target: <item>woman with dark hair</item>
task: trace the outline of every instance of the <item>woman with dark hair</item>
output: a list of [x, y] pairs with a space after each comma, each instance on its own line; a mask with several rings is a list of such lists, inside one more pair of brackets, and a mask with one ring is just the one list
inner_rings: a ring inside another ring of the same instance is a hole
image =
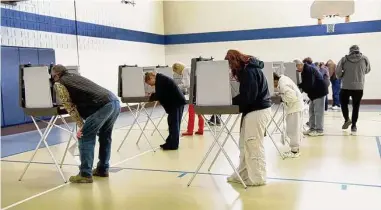
[[[267, 81], [263, 72], [264, 63], [253, 56], [246, 55], [236, 50], [229, 50], [224, 60], [228, 60], [232, 75], [235, 78], [240, 82], [239, 95], [233, 98], [233, 104], [239, 106], [240, 113], [242, 113], [240, 136], [239, 144], [240, 148], [240, 163], [237, 170], [247, 186], [258, 186], [266, 184], [266, 166], [264, 146], [263, 142], [266, 128], [271, 119], [271, 100]], [[239, 178], [234, 174], [228, 178], [228, 182], [239, 182]]]

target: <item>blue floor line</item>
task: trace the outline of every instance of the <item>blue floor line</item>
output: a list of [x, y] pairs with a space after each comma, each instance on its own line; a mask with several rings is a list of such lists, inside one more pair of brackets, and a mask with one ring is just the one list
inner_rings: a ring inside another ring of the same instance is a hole
[[[342, 190], [346, 190], [348, 186], [370, 187], [377, 188], [381, 188], [381, 185], [364, 184], [354, 183], [339, 182], [331, 181], [313, 180], [307, 179], [282, 178], [280, 177], [267, 177], [267, 179], [274, 180], [284, 181], [303, 182], [315, 183], [332, 184], [337, 184], [342, 186]], [[181, 178], [188, 174], [193, 174], [196, 172], [190, 171], [173, 170], [155, 169], [144, 169], [140, 168], [120, 167], [112, 167], [110, 168], [117, 169], [129, 170], [140, 171], [160, 172], [175, 173], [179, 173], [179, 178]], [[213, 173], [199, 172], [198, 174], [204, 175], [219, 176], [225, 176], [227, 177], [231, 175], [229, 174]], [[0, 160], [3, 162], [27, 163], [28, 163], [28, 161], [6, 160]], [[33, 162], [31, 163], [38, 164], [43, 164], [50, 165], [55, 163], [41, 162]], [[78, 167], [78, 165], [74, 164], [64, 164], [62, 165], [69, 166], [73, 166]]]
[[381, 137], [377, 136], [379, 137], [376, 137], [376, 140], [379, 154], [379, 155], [381, 159], [381, 140], [380, 139]]

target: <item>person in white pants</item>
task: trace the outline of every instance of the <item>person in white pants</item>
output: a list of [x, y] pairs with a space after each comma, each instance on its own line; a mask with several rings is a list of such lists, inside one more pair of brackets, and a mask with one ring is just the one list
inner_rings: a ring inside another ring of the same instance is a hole
[[284, 75], [279, 75], [274, 72], [274, 85], [276, 89], [278, 89], [281, 98], [286, 107], [286, 114], [287, 112], [286, 121], [286, 134], [288, 139], [290, 143], [291, 151], [285, 153], [285, 156], [293, 158], [300, 156], [299, 148], [301, 140], [303, 135], [302, 130], [302, 115], [304, 103], [303, 102], [303, 96], [296, 84], [288, 77]]
[[[256, 186], [265, 185], [267, 177], [266, 163], [264, 142], [264, 138], [266, 127], [271, 119], [271, 99], [266, 78], [262, 70], [265, 63], [252, 56], [244, 54], [236, 50], [229, 50], [224, 60], [228, 60], [232, 75], [240, 83], [239, 90], [239, 94], [232, 99], [233, 105], [239, 105], [239, 111], [242, 115], [240, 131], [240, 138], [239, 142], [240, 152], [240, 162], [237, 171], [247, 186]], [[236, 182], [240, 183], [237, 174], [233, 174], [226, 180], [229, 182]]]

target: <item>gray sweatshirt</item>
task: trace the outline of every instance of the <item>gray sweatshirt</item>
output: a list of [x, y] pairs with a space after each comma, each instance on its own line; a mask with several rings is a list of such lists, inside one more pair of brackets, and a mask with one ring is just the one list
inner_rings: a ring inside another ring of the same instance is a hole
[[335, 71], [338, 78], [342, 80], [341, 83], [341, 89], [356, 90], [364, 90], [365, 74], [369, 73], [371, 69], [370, 64], [368, 58], [364, 55], [360, 53], [354, 53], [343, 57], [339, 62]]

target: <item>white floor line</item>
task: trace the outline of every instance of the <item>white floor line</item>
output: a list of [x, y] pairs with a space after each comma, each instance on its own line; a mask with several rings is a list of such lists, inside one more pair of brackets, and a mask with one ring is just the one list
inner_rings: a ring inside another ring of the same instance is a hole
[[[5, 207], [0, 210], [6, 210], [12, 208], [28, 201], [53, 191], [63, 187], [69, 184], [70, 184], [69, 180], [67, 183], [63, 184], [60, 185], [50, 189], [37, 194], [20, 201], [19, 201], [15, 203]], [[111, 165], [110, 167], [114, 167], [129, 160], [131, 160], [138, 157], [150, 152], [154, 151], [151, 149], [136, 155], [128, 158], [124, 160], [123, 160]], [[155, 150], [159, 148], [158, 146]]]

